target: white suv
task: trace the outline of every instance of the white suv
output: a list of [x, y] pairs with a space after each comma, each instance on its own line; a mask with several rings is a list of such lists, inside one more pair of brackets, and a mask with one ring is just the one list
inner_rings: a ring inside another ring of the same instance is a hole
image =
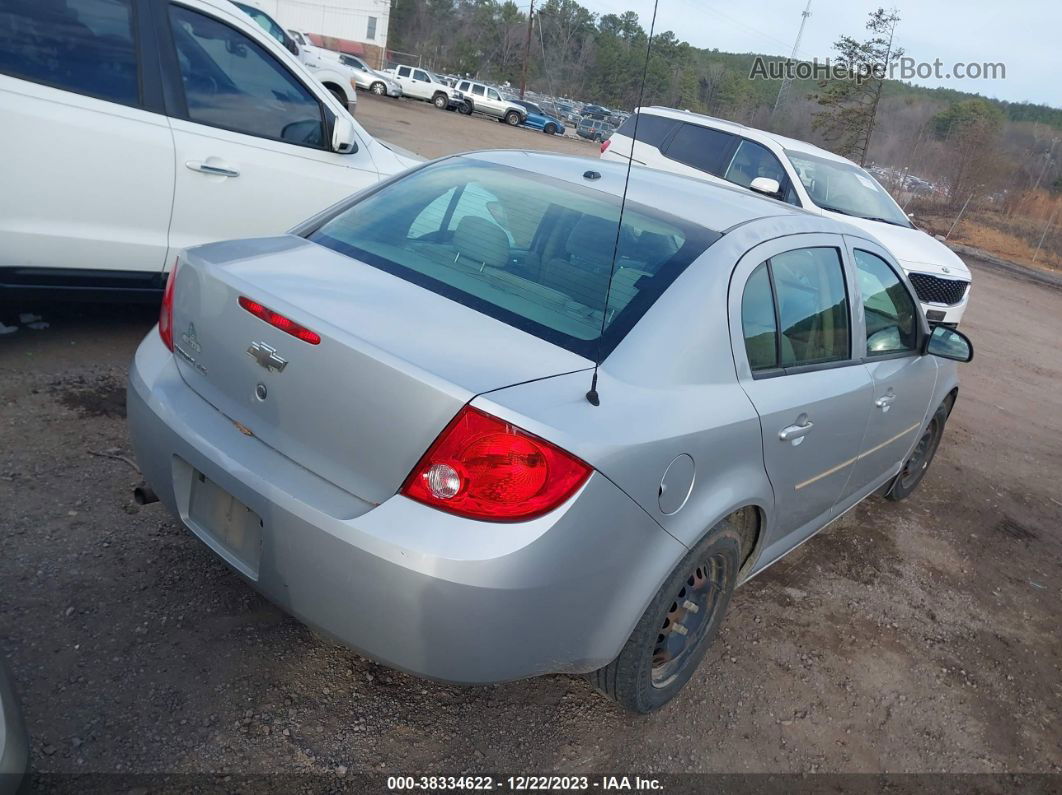
[[[907, 272], [930, 323], [958, 325], [968, 303], [972, 274], [960, 258], [940, 241], [915, 228], [886, 190], [867, 172], [853, 162], [811, 144], [720, 119], [667, 108], [641, 107], [601, 147], [601, 158], [628, 162], [633, 155], [634, 163], [725, 184], [738, 185], [819, 214], [842, 220], [871, 233], [888, 247]], [[637, 141], [632, 140], [637, 122]]]
[[370, 137], [321, 83], [278, 43], [228, 0], [53, 0], [47, 3], [0, 3], [0, 148], [6, 155], [0, 199], [0, 289], [122, 291], [129, 297], [156, 297], [179, 249], [221, 239], [279, 234], [314, 213], [413, 164]]
[[527, 119], [527, 109], [506, 98], [498, 89], [474, 81], [462, 80], [457, 83], [457, 87], [465, 97], [467, 104], [464, 110], [470, 113], [474, 111], [491, 116], [512, 126], [517, 126]]

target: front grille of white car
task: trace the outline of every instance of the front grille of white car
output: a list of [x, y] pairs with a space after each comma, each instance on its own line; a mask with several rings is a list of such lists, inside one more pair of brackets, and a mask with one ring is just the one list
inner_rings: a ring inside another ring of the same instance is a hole
[[967, 281], [952, 279], [946, 279], [926, 274], [916, 273], [910, 273], [909, 278], [920, 300], [925, 303], [933, 303], [947, 305], [954, 305], [961, 302], [969, 285]]

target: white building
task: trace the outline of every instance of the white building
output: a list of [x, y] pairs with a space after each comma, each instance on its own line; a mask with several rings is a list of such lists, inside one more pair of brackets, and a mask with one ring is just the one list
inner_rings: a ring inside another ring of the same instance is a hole
[[[293, 28], [327, 38], [369, 45], [361, 54], [381, 54], [386, 50], [390, 7], [390, 0], [258, 0], [257, 4], [286, 28]], [[340, 47], [345, 51], [351, 51], [358, 48]]]

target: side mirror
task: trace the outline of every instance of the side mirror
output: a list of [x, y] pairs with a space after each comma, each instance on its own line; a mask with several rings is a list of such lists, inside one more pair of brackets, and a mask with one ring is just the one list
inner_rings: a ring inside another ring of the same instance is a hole
[[342, 154], [348, 154], [358, 152], [357, 136], [352, 122], [346, 115], [337, 115], [333, 124], [331, 147], [334, 152]]
[[937, 325], [933, 327], [931, 333], [927, 338], [924, 353], [965, 363], [972, 360], [974, 353], [972, 342], [965, 335], [950, 327]]
[[756, 192], [775, 197], [780, 193], [780, 183], [775, 179], [763, 177], [755, 177], [749, 185], [750, 189]]

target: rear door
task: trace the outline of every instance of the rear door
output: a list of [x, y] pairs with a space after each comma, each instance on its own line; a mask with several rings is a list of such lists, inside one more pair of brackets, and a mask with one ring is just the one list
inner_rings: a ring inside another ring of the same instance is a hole
[[853, 262], [858, 288], [858, 298], [855, 304], [858, 334], [865, 338], [865, 366], [873, 379], [874, 399], [862, 452], [853, 474], [852, 502], [881, 486], [896, 473], [917, 440], [930, 408], [930, 399], [934, 393], [938, 369], [936, 357], [921, 355], [923, 336], [927, 331], [923, 325], [920, 309], [908, 285], [901, 276], [903, 272], [884, 249], [861, 238], [846, 238]]
[[58, 0], [46, 3], [0, 3], [0, 144], [4, 159], [0, 184], [0, 268], [65, 268], [83, 270], [149, 272], [154, 280], [165, 265], [174, 184], [173, 141], [164, 113], [153, 45], [145, 46], [143, 20], [135, 0]]
[[357, 152], [341, 155], [330, 150], [330, 123], [339, 112], [323, 87], [313, 85], [289, 66], [289, 55], [235, 8], [231, 14], [194, 0], [159, 2], [159, 30], [164, 69], [167, 74], [176, 157], [176, 186], [170, 241], [175, 249], [216, 240], [280, 233], [338, 200], [378, 181], [378, 172], [363, 140]]
[[848, 297], [850, 280], [843, 256], [844, 240], [838, 235], [812, 234], [786, 237], [755, 247], [742, 259], [733, 275], [729, 300], [731, 332], [739, 381], [760, 414], [765, 467], [775, 493], [774, 517], [765, 545], [764, 560], [774, 559], [821, 528], [845, 493], [861, 448], [874, 392], [871, 378], [852, 344], [852, 308]]

